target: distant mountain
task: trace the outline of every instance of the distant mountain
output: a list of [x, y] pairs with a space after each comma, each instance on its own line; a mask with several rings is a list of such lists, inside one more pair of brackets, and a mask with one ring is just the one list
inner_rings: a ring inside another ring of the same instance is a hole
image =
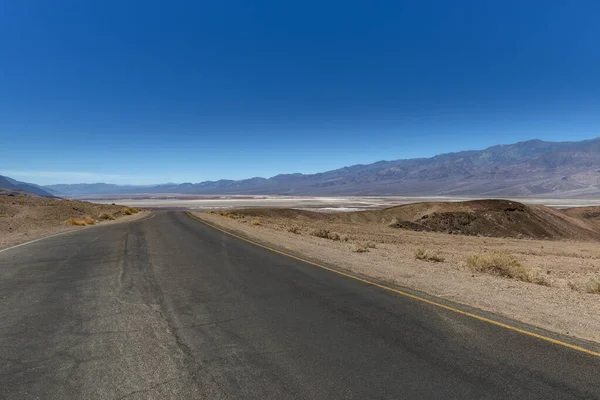
[[533, 197], [537, 196], [584, 197], [600, 196], [600, 138], [576, 142], [549, 142], [534, 140], [507, 145], [498, 145], [482, 150], [442, 154], [429, 158], [380, 161], [372, 164], [351, 166], [316, 174], [285, 174], [266, 179], [257, 177], [243, 180], [222, 180], [197, 183], [169, 184], [142, 187], [99, 184], [87, 185], [54, 185], [45, 187], [69, 195], [158, 193], [211, 194], [273, 194], [306, 195], [470, 195], [490, 197]]
[[4, 176], [0, 175], [0, 189], [7, 189], [7, 191], [2, 193], [7, 193], [10, 191], [16, 191], [14, 192], [23, 191], [45, 197], [53, 197], [55, 196], [42, 188], [36, 185], [28, 183], [18, 181], [14, 179]]
[[97, 194], [124, 194], [137, 193], [141, 190], [148, 188], [149, 190], [158, 187], [158, 185], [145, 186], [121, 185], [101, 183], [82, 183], [80, 184], [56, 184], [44, 186], [44, 189], [57, 195], [74, 196]]

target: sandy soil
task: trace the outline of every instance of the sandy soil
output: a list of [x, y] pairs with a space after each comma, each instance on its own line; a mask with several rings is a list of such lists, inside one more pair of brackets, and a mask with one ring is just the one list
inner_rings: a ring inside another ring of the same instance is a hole
[[[391, 228], [383, 224], [310, 220], [279, 212], [261, 217], [251, 216], [234, 219], [214, 213], [194, 212], [200, 218], [223, 227], [236, 230], [261, 240], [355, 272], [472, 306], [563, 334], [600, 342], [600, 295], [586, 292], [591, 282], [600, 278], [600, 247], [598, 242], [497, 238], [455, 235], [430, 232], [418, 232]], [[549, 287], [472, 271], [465, 264], [465, 256], [500, 251], [514, 255], [526, 268], [539, 274]], [[444, 262], [434, 263], [415, 259], [415, 252], [419, 247], [444, 257]], [[324, 229], [340, 235], [342, 240], [337, 241], [311, 236], [312, 231]], [[370, 242], [376, 246], [363, 254], [355, 252], [356, 248]], [[298, 234], [287, 231], [296, 226]]]
[[[84, 226], [75, 226], [67, 222], [70, 217], [79, 218], [89, 217], [95, 220], [94, 224], [109, 224], [132, 220], [148, 215], [144, 211], [129, 215], [124, 212], [124, 205], [112, 205], [96, 204], [80, 201], [34, 197], [0, 196], [0, 249], [65, 231], [74, 230], [85, 228]], [[100, 218], [101, 214], [107, 214], [115, 220], [104, 220]]]

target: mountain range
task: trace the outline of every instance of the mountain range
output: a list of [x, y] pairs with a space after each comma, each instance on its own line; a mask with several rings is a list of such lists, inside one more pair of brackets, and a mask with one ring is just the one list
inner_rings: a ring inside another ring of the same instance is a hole
[[24, 192], [40, 196], [47, 197], [54, 197], [54, 195], [37, 185], [32, 184], [18, 181], [14, 179], [0, 175], [0, 189], [5, 189], [4, 193], [15, 193]]
[[432, 157], [377, 162], [365, 165], [356, 165], [314, 174], [282, 174], [267, 178], [258, 177], [241, 180], [224, 180], [177, 184], [165, 184], [145, 186], [124, 186], [101, 183], [87, 184], [61, 184], [36, 187], [57, 196], [78, 196], [108, 194], [172, 193], [191, 194], [266, 194], [299, 195], [469, 195], [489, 197], [590, 197], [600, 196], [600, 138], [590, 140], [574, 142], [552, 142], [533, 140], [507, 145], [497, 145], [484, 149], [442, 154]]

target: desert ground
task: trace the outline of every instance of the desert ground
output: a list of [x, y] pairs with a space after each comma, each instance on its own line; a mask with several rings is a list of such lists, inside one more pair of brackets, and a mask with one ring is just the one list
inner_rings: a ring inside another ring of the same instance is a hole
[[96, 204], [88, 202], [45, 197], [18, 195], [14, 196], [0, 195], [0, 249], [4, 248], [46, 236], [75, 229], [80, 229], [86, 226], [98, 224], [106, 224], [135, 219], [147, 214], [138, 209], [121, 205], [101, 204]]
[[[519, 203], [506, 202], [484, 203], [425, 203], [371, 211], [341, 213], [322, 213], [290, 209], [254, 209], [197, 211], [192, 213], [204, 221], [295, 253], [366, 276], [424, 292], [574, 337], [600, 342], [600, 225], [597, 219], [600, 214], [600, 208], [592, 207], [562, 210], [540, 206], [525, 206]], [[465, 222], [463, 212], [478, 216]]]

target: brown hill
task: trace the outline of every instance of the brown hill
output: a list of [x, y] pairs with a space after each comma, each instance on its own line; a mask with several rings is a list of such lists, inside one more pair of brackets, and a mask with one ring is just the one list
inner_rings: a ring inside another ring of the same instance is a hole
[[[600, 240], [600, 208], [588, 207], [586, 212], [571, 209], [561, 210], [543, 206], [528, 206], [518, 202], [503, 200], [475, 200], [463, 202], [437, 202], [408, 204], [385, 209], [333, 214], [287, 209], [266, 209], [240, 210], [235, 213], [253, 217], [294, 219], [306, 221], [315, 220], [354, 224], [384, 224], [392, 228], [476, 236], [543, 239]], [[597, 221], [585, 216], [597, 215]]]
[[66, 230], [75, 228], [75, 225], [87, 225], [96, 223], [106, 220], [111, 220], [137, 212], [137, 209], [116, 205], [97, 204], [86, 202], [34, 196], [30, 195], [0, 195], [0, 248]]

